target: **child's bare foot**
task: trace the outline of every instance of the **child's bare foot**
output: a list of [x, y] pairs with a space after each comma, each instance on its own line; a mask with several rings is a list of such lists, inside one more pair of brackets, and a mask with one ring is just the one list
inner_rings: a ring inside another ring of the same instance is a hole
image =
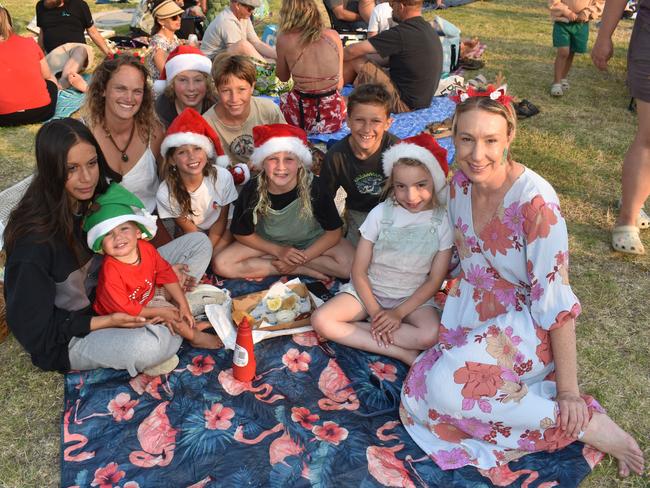
[[312, 268], [305, 266], [297, 266], [292, 274], [302, 275], [311, 277], [320, 280], [325, 281], [329, 281], [330, 277]]
[[72, 73], [68, 76], [68, 80], [70, 85], [80, 92], [85, 93], [88, 87], [87, 83], [84, 78], [80, 75], [76, 73]]
[[618, 473], [622, 477], [626, 477], [633, 472], [642, 476], [644, 469], [644, 456], [637, 443], [631, 436], [620, 427], [606, 414], [594, 413], [585, 433], [581, 440], [586, 443], [602, 451], [611, 455], [617, 459], [619, 467]]
[[[219, 337], [215, 335], [201, 332], [212, 325], [208, 322], [199, 322], [195, 328], [190, 327], [185, 321], [173, 321], [172, 324], [174, 331], [188, 341], [194, 347], [209, 349], [217, 349], [223, 347], [223, 344]], [[199, 327], [203, 327], [200, 330]]]

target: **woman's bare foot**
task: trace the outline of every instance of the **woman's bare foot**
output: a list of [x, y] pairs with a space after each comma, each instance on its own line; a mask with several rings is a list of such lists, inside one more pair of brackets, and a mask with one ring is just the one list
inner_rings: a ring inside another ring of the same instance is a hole
[[620, 427], [606, 414], [594, 413], [585, 433], [581, 441], [606, 453], [611, 455], [617, 459], [619, 467], [618, 473], [622, 477], [626, 477], [633, 472], [642, 476], [644, 469], [644, 456], [636, 441], [626, 432]]
[[68, 81], [70, 85], [80, 92], [85, 93], [88, 87], [87, 83], [83, 77], [77, 73], [71, 73], [68, 77]]

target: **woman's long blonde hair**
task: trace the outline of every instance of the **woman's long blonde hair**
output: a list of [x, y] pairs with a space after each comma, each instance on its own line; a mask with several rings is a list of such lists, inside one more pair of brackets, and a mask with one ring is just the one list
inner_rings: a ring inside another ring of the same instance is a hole
[[317, 41], [321, 38], [324, 28], [323, 20], [316, 4], [314, 0], [283, 0], [280, 12], [280, 18], [279, 29], [280, 33], [287, 33], [292, 32], [300, 34], [300, 38], [303, 45], [307, 45]]
[[7, 9], [3, 7], [0, 7], [0, 37], [5, 41], [13, 32], [13, 26], [11, 17]]
[[[313, 179], [312, 173], [301, 164], [298, 170], [297, 180], [298, 198], [300, 201], [300, 217], [305, 220], [310, 219], [313, 215], [313, 211], [311, 199], [311, 186]], [[258, 215], [263, 216], [267, 215], [271, 207], [270, 199], [268, 189], [268, 183], [262, 163], [262, 170], [257, 177], [257, 183], [258, 201], [253, 210], [253, 222], [256, 226], [258, 219]]]

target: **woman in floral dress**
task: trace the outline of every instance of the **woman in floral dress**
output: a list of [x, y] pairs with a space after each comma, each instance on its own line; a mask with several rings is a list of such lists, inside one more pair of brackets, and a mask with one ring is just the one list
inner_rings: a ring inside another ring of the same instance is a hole
[[532, 452], [558, 450], [578, 439], [617, 458], [621, 476], [643, 472], [643, 455], [634, 439], [611, 420], [593, 398], [580, 394], [577, 383], [575, 321], [581, 307], [569, 284], [567, 231], [555, 191], [541, 176], [510, 159], [509, 148], [515, 134], [515, 119], [510, 101], [503, 91], [462, 98], [457, 108], [454, 125], [457, 171], [451, 182], [448, 210], [461, 263], [461, 275], [448, 296], [442, 317], [439, 344], [419, 355], [404, 383], [400, 416], [411, 437], [444, 470], [470, 465], [487, 470]]

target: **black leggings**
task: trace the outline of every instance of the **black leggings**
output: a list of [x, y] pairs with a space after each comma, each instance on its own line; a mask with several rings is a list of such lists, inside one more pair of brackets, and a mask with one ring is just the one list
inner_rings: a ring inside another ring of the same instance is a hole
[[50, 97], [50, 103], [46, 106], [0, 115], [0, 126], [14, 126], [31, 124], [45, 121], [51, 118], [55, 113], [58, 93], [58, 89], [56, 84], [50, 80], [46, 80], [47, 91]]

